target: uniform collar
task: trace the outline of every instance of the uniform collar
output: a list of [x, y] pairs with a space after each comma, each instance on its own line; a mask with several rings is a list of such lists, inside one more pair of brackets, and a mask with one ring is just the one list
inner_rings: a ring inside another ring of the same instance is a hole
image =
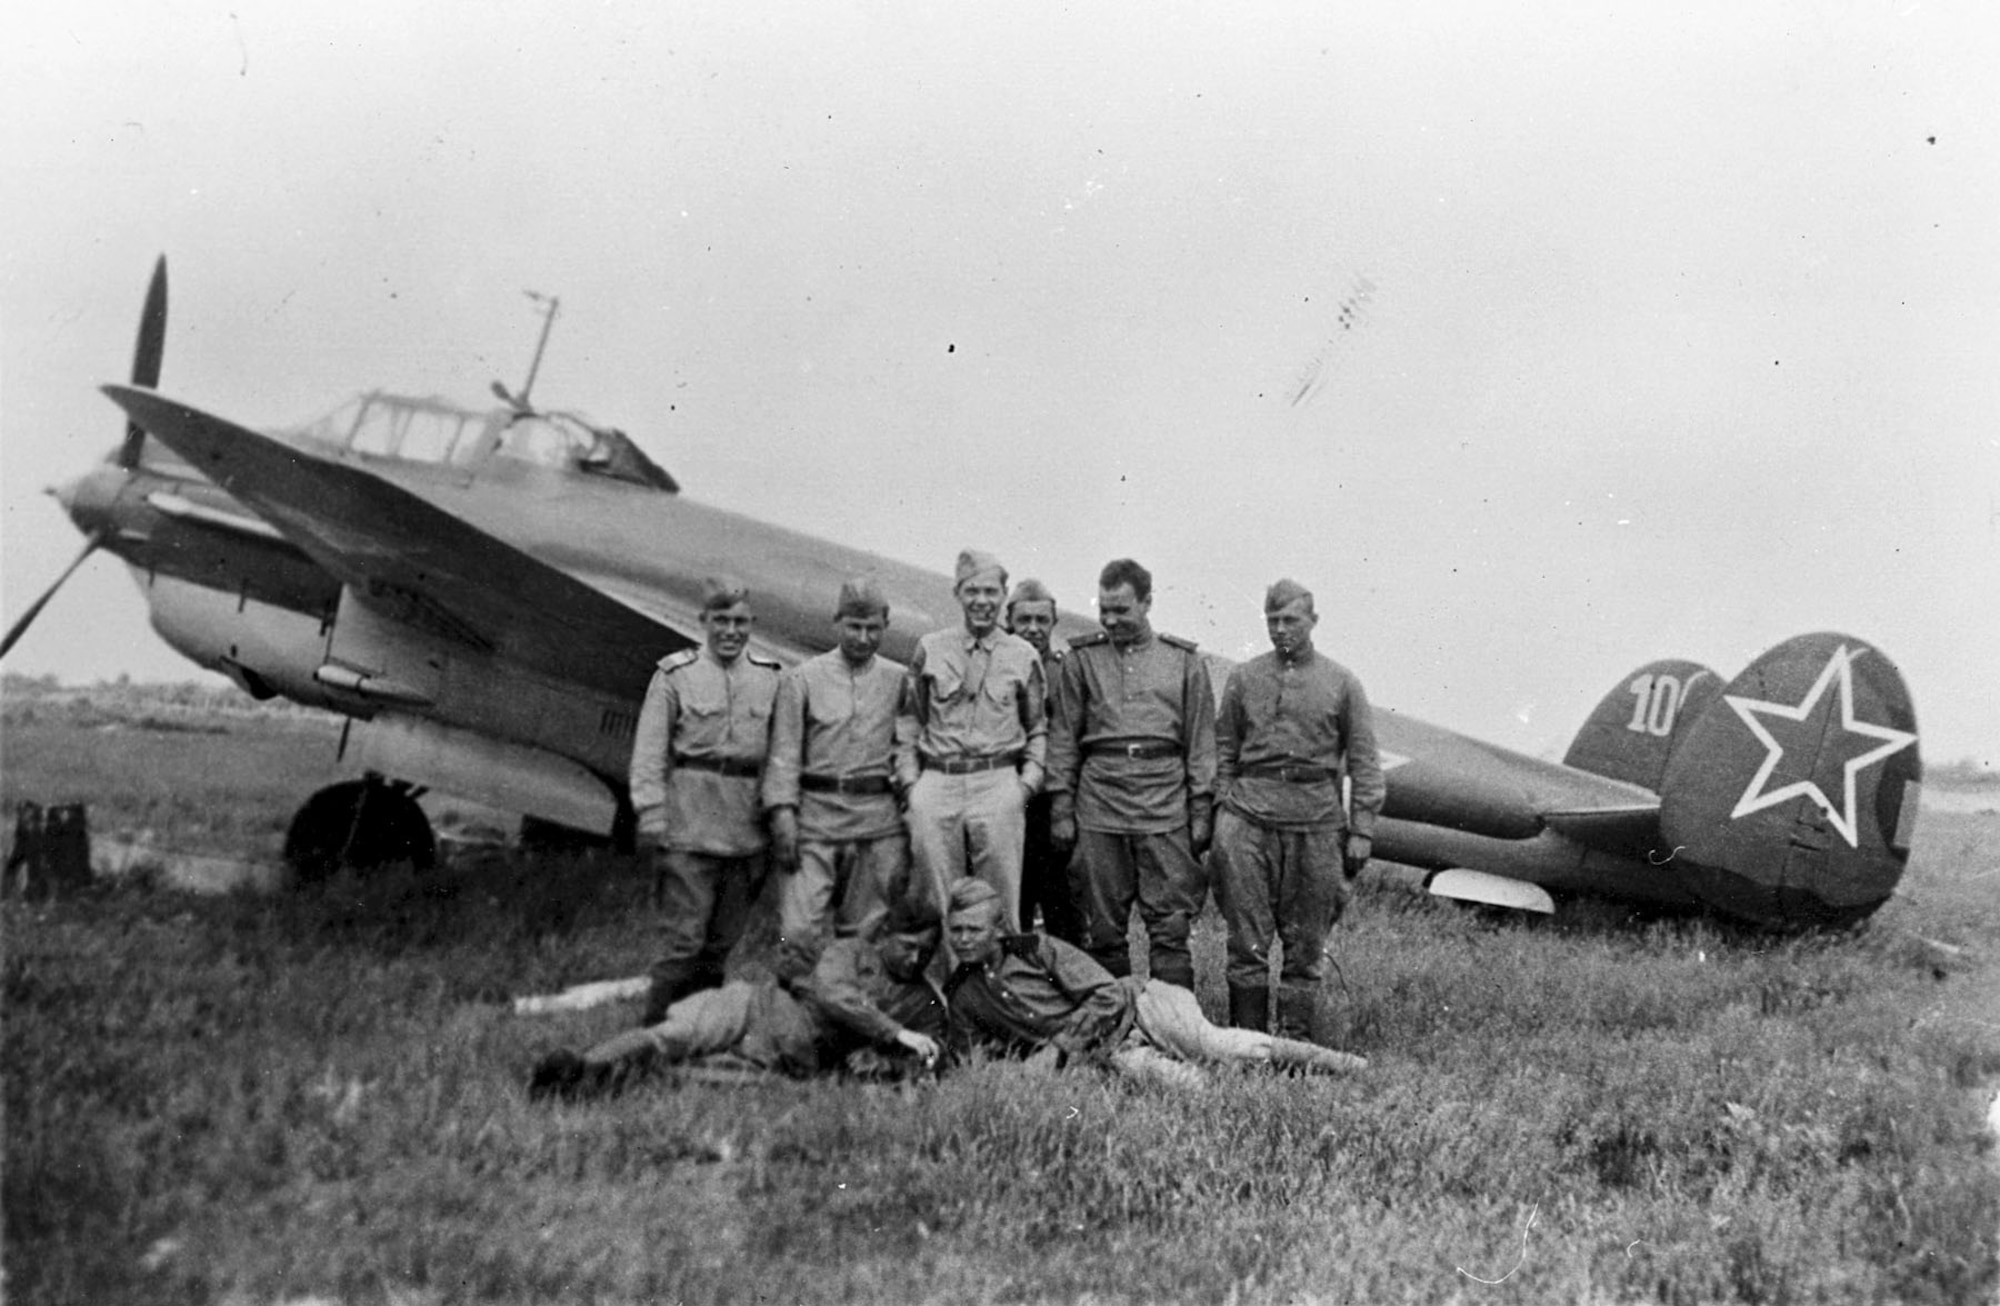
[[976, 635], [968, 628], [962, 624], [959, 628], [960, 645], [968, 653], [976, 648], [983, 648], [990, 653], [993, 649], [1001, 632], [997, 625], [990, 631], [983, 635]]
[[1293, 658], [1287, 658], [1274, 650], [1274, 655], [1278, 664], [1282, 667], [1293, 668], [1305, 665], [1311, 662], [1316, 654], [1316, 649], [1309, 641], [1303, 651]]

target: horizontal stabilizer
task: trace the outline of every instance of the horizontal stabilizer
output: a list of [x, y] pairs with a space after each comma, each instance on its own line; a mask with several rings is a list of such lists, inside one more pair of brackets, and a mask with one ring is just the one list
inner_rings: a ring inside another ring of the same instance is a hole
[[1474, 870], [1459, 868], [1441, 871], [1430, 880], [1429, 890], [1434, 896], [1548, 915], [1555, 912], [1555, 902], [1545, 890], [1534, 884]]

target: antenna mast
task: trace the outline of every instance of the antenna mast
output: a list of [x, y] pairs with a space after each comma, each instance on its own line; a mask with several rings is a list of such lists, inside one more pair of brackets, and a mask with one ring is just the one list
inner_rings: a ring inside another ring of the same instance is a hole
[[531, 392], [560, 302], [559, 297], [543, 295], [529, 289], [523, 292], [536, 304], [545, 306], [543, 310], [544, 319], [539, 338], [527, 377], [517, 401], [519, 408], [529, 408]]

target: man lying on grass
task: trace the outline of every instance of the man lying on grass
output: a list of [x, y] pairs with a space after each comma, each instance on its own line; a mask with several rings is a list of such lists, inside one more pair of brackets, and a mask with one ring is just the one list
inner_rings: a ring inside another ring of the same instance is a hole
[[1205, 1018], [1192, 991], [1162, 981], [1115, 978], [1082, 950], [1039, 934], [1004, 935], [1000, 902], [993, 888], [981, 881], [965, 878], [952, 889], [947, 927], [951, 948], [959, 963], [945, 987], [956, 1038], [1014, 1056], [1049, 1056], [1060, 1065], [1075, 1060], [1101, 1063], [1128, 1077], [1185, 1087], [1204, 1083], [1200, 1063], [1258, 1063], [1308, 1072], [1339, 1073], [1366, 1068], [1365, 1058], [1262, 1032], [1214, 1026]]
[[826, 945], [810, 973], [783, 986], [775, 981], [736, 981], [692, 994], [670, 1005], [662, 1022], [618, 1035], [580, 1055], [565, 1049], [546, 1055], [535, 1067], [528, 1086], [529, 1097], [573, 1100], [616, 1093], [655, 1067], [689, 1062], [802, 1076], [846, 1068], [877, 1074], [936, 1067], [945, 1023], [945, 1005], [925, 971], [941, 939], [940, 921], [933, 903], [906, 901], [892, 909], [882, 933], [874, 938], [840, 938]]

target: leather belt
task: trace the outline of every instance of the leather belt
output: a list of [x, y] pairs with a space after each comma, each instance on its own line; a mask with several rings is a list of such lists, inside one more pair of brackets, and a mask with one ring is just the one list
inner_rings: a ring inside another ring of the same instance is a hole
[[979, 773], [999, 769], [1017, 767], [1023, 754], [1017, 751], [978, 757], [941, 758], [928, 755], [919, 755], [922, 769], [938, 771], [945, 774], [956, 775]]
[[1288, 765], [1284, 764], [1245, 766], [1240, 772], [1242, 776], [1277, 780], [1294, 784], [1308, 784], [1333, 781], [1336, 774], [1331, 768], [1307, 764]]
[[706, 756], [677, 756], [672, 760], [675, 767], [716, 773], [724, 776], [752, 778], [759, 776], [763, 768], [762, 759], [725, 758]]
[[879, 795], [893, 792], [889, 777], [882, 775], [843, 777], [807, 773], [800, 776], [800, 786], [804, 791], [850, 795]]
[[1134, 760], [1156, 760], [1180, 756], [1183, 748], [1176, 742], [1156, 741], [1145, 741], [1096, 743], [1089, 746], [1086, 754], [1091, 757], [1108, 756], [1121, 757]]

